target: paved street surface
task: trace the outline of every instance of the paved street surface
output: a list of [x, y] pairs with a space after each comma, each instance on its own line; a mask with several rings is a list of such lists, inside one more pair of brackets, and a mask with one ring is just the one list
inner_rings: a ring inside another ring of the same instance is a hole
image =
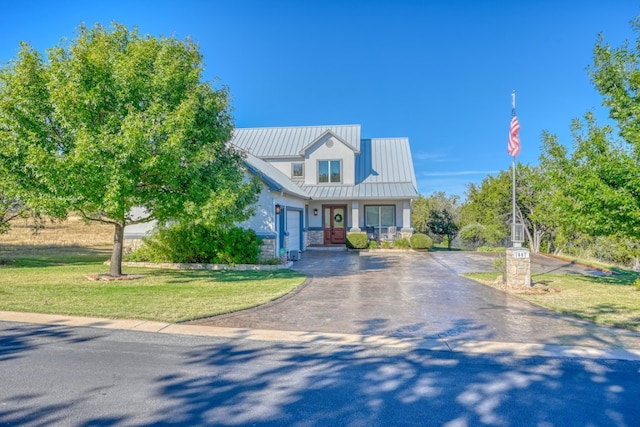
[[[209, 319], [196, 323], [217, 326], [302, 331], [338, 332], [399, 337], [444, 338], [450, 340], [484, 340], [613, 348], [624, 347], [640, 348], [640, 334], [596, 325], [557, 314], [461, 276], [465, 272], [493, 271], [494, 254], [451, 252], [405, 253], [347, 252], [307, 251], [294, 268], [311, 275], [310, 283], [295, 295], [274, 304], [236, 314]], [[571, 274], [594, 274], [586, 268], [545, 257], [532, 258], [532, 276], [544, 272], [561, 272]]]
[[46, 326], [0, 321], [0, 425], [5, 426], [258, 426], [585, 426], [637, 426], [640, 419], [640, 384], [639, 377], [640, 362], [485, 355], [367, 346], [332, 346], [317, 344], [291, 344], [63, 326]]

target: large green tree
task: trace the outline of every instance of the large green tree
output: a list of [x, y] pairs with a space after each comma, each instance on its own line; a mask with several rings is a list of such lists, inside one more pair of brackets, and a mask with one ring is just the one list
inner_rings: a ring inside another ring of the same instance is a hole
[[509, 236], [509, 223], [512, 211], [510, 202], [511, 192], [511, 177], [507, 172], [502, 172], [496, 176], [486, 176], [479, 186], [472, 183], [468, 185], [466, 199], [461, 208], [460, 218], [460, 236], [462, 240], [471, 246], [486, 245], [496, 245]]
[[[615, 49], [606, 43], [601, 34], [594, 49], [594, 64], [589, 68], [592, 82], [603, 97], [603, 104], [609, 111], [619, 130], [619, 138], [615, 134], [614, 127], [598, 125], [593, 113], [587, 113], [583, 120], [574, 120], [572, 127], [574, 145], [571, 152], [552, 135], [545, 133], [541, 164], [553, 177], [560, 192], [555, 201], [564, 214], [564, 218], [570, 221], [576, 229], [594, 236], [606, 236], [617, 235], [636, 239], [640, 237], [640, 36], [633, 47], [627, 42]], [[637, 18], [632, 24], [635, 30], [640, 30], [640, 24]]]
[[458, 222], [460, 207], [458, 195], [447, 196], [444, 192], [436, 192], [427, 197], [421, 195], [412, 203], [412, 222], [417, 231], [423, 233], [427, 233], [440, 238], [447, 237], [448, 248], [451, 249], [451, 244], [459, 232]]
[[[111, 260], [110, 275], [121, 275], [123, 232], [126, 225], [153, 220], [166, 221], [172, 220], [228, 224], [246, 218], [255, 196], [255, 182], [243, 182], [242, 155], [228, 144], [233, 130], [228, 91], [202, 80], [203, 60], [195, 42], [143, 36], [115, 22], [109, 29], [98, 24], [91, 28], [80, 26], [74, 39], [62, 42], [47, 52], [46, 58], [29, 44], [23, 43], [17, 56], [0, 70], [0, 175], [11, 180], [11, 186], [27, 205], [53, 216], [63, 217], [70, 211], [79, 212], [86, 220], [104, 222], [114, 225], [114, 244]], [[141, 217], [131, 217], [131, 207], [143, 206], [147, 212]]]
[[[512, 190], [513, 180], [512, 171], [502, 171], [496, 176], [487, 176], [480, 185], [470, 184], [468, 188], [467, 199], [461, 209], [461, 226], [462, 224], [461, 237], [476, 244], [496, 244], [509, 237], [511, 220], [513, 209]], [[552, 240], [555, 223], [555, 215], [549, 200], [553, 193], [552, 183], [541, 168], [522, 164], [518, 164], [516, 170], [516, 210], [517, 220], [523, 224], [531, 252], [537, 253], [540, 249], [544, 236]]]

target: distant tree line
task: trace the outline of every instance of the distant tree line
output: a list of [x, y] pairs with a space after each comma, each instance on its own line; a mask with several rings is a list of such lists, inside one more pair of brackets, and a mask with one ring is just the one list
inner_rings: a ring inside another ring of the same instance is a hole
[[[603, 98], [603, 102], [616, 126], [598, 124], [592, 112], [587, 112], [582, 119], [575, 119], [571, 125], [573, 143], [571, 149], [559, 142], [556, 135], [546, 132], [542, 134], [542, 152], [538, 166], [518, 164], [516, 170], [516, 219], [525, 225], [527, 246], [534, 252], [542, 251], [594, 257], [607, 261], [640, 267], [640, 52], [640, 17], [630, 23], [639, 36], [634, 44], [624, 43], [619, 47], [611, 47], [600, 34], [593, 50], [593, 63], [588, 70], [592, 82]], [[484, 245], [493, 246], [503, 245], [509, 241], [512, 212], [511, 171], [506, 169], [495, 176], [487, 176], [479, 185], [469, 184], [464, 202], [460, 203], [459, 198], [438, 193], [417, 199], [414, 205], [413, 222], [416, 229], [450, 242], [457, 237], [461, 245], [471, 249]]]

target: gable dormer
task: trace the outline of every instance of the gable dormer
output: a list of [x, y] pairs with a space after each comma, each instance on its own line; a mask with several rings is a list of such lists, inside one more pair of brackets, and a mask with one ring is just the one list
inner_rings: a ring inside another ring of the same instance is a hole
[[305, 179], [305, 185], [355, 185], [355, 170], [356, 156], [360, 154], [358, 149], [341, 138], [329, 129], [302, 149], [299, 154], [304, 157]]

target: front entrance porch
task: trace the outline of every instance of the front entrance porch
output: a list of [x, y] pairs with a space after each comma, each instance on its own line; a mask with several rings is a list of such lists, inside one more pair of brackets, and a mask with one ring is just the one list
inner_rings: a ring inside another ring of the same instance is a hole
[[323, 245], [344, 245], [346, 241], [347, 205], [323, 205], [322, 209], [323, 215]]

